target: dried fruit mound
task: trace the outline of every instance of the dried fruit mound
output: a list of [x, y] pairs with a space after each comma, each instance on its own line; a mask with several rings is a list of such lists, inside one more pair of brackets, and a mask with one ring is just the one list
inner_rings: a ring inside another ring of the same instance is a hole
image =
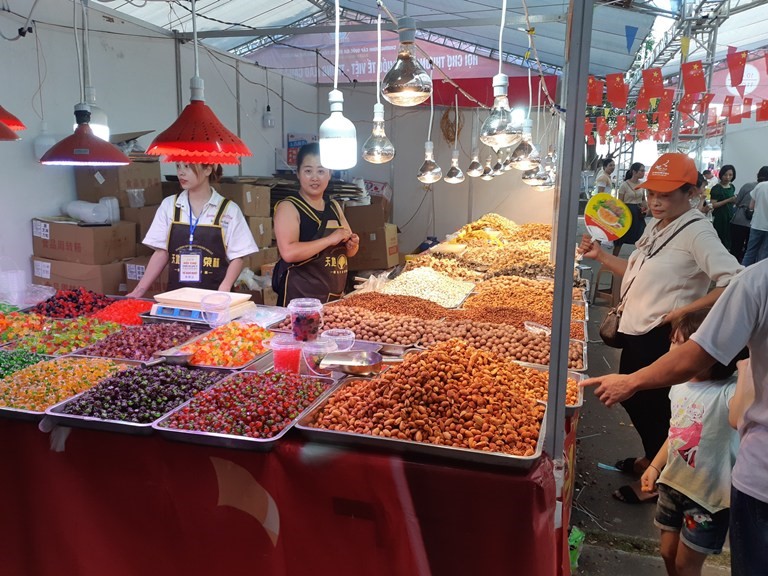
[[32, 354], [25, 351], [0, 351], [0, 378], [3, 378], [20, 370], [44, 360], [44, 357], [36, 354]]
[[60, 355], [68, 354], [76, 350], [94, 343], [113, 333], [120, 331], [122, 327], [118, 324], [110, 322], [105, 322], [92, 318], [81, 317], [70, 320], [51, 320], [47, 322], [42, 330], [29, 334], [15, 344], [15, 348], [41, 354]]
[[241, 373], [200, 394], [186, 406], [169, 417], [162, 425], [168, 428], [244, 436], [265, 439], [276, 435], [327, 389], [329, 382], [280, 372], [264, 373]]
[[21, 338], [27, 335], [41, 330], [46, 323], [46, 318], [38, 314], [29, 314], [17, 312], [6, 314], [0, 314], [0, 342], [6, 342]]
[[404, 315], [427, 320], [438, 320], [448, 316], [448, 309], [433, 302], [425, 299], [413, 296], [391, 295], [372, 292], [358, 294], [336, 301], [328, 306], [354, 307], [364, 309], [374, 312], [383, 312], [398, 315]]
[[174, 323], [145, 324], [113, 334], [81, 351], [82, 355], [112, 358], [121, 358], [144, 361], [150, 360], [156, 352], [174, 347], [184, 343], [200, 333], [187, 325]]
[[266, 351], [263, 341], [271, 337], [272, 333], [255, 324], [248, 324], [237, 322], [231, 322], [223, 326], [218, 327], [199, 339], [186, 345], [181, 349], [181, 353], [193, 353], [191, 364], [201, 366], [228, 367], [237, 367], [242, 366], [250, 362]]
[[54, 318], [74, 318], [89, 315], [108, 306], [115, 301], [105, 296], [81, 287], [73, 290], [58, 290], [55, 295], [34, 307], [31, 311], [46, 316]]
[[[402, 364], [391, 368], [375, 379], [352, 382], [335, 393], [315, 418], [313, 426], [327, 429], [522, 456], [531, 456], [535, 451], [545, 407], [536, 402], [546, 396], [548, 375], [505, 360], [497, 355], [471, 347], [465, 342], [455, 339], [441, 343], [422, 353], [408, 355]], [[575, 381], [568, 396], [575, 402]]]

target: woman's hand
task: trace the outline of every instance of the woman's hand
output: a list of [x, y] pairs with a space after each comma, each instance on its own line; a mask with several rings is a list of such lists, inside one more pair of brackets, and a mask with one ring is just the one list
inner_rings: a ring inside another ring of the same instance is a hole
[[686, 314], [680, 310], [682, 309], [675, 309], [663, 316], [662, 324], [667, 324], [672, 325]]
[[140, 290], [137, 286], [135, 289], [127, 294], [126, 294], [125, 298], [142, 298], [145, 292], [145, 290]]
[[328, 237], [331, 247], [345, 242], [349, 239], [352, 234], [351, 230], [342, 227], [335, 230]]
[[656, 483], [660, 475], [659, 471], [652, 465], [650, 464], [641, 477], [641, 491], [648, 493], [652, 493], [656, 491]]
[[352, 233], [348, 238], [345, 243], [345, 248], [346, 246], [347, 251], [352, 251], [357, 249], [359, 245], [359, 235]]
[[581, 254], [584, 257], [597, 260], [601, 252], [600, 243], [592, 239], [590, 235], [584, 234], [582, 237], [581, 244], [577, 248], [577, 252]]

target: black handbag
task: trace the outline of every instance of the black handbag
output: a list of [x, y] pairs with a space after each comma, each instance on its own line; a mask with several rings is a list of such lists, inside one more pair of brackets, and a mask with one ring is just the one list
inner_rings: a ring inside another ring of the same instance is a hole
[[746, 219], [751, 221], [753, 217], [754, 211], [753, 209], [745, 208], [745, 215]]
[[[623, 294], [617, 306], [610, 309], [608, 313], [602, 322], [599, 329], [599, 334], [604, 343], [609, 346], [616, 348], [622, 348], [623, 344], [619, 329], [620, 322], [624, 304], [629, 291], [637, 276], [637, 273], [630, 282]], [[699, 219], [691, 220], [680, 227], [657, 249], [653, 252], [641, 263], [640, 268], [648, 260], [656, 255], [678, 234], [685, 228]], [[639, 275], [640, 269], [638, 270]]]

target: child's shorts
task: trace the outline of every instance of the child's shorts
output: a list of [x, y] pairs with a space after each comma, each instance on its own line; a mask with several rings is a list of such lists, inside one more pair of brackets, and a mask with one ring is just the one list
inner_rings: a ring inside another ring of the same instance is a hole
[[679, 532], [681, 540], [691, 549], [702, 554], [718, 554], [722, 551], [729, 525], [729, 509], [725, 509], [715, 513], [710, 512], [680, 492], [664, 484], [658, 484], [659, 493], [654, 523], [660, 530]]

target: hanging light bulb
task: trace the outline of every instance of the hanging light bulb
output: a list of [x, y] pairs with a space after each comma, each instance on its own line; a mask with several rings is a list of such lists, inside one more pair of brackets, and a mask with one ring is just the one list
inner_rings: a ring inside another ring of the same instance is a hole
[[503, 74], [498, 74], [493, 77], [494, 103], [489, 115], [483, 123], [480, 132], [480, 140], [496, 151], [506, 147], [514, 146], [521, 141], [521, 130], [513, 124], [512, 114], [507, 97], [508, 77]]
[[262, 115], [262, 127], [265, 129], [271, 129], [275, 127], [276, 123], [273, 115], [271, 110], [270, 101], [269, 76], [269, 71], [265, 69], [266, 100], [267, 102], [265, 110]]
[[500, 157], [497, 157], [497, 159], [495, 163], [492, 168], [492, 173], [493, 177], [502, 175], [504, 172], [504, 167]]
[[534, 190], [541, 192], [545, 192], [553, 190], [555, 186], [555, 180], [553, 174], [547, 172], [547, 180], [546, 180], [540, 184], [533, 186]]
[[35, 158], [40, 160], [45, 153], [54, 145], [56, 144], [56, 140], [53, 135], [49, 132], [47, 121], [42, 121], [40, 127], [40, 132], [33, 140], [33, 146]]
[[399, 47], [397, 60], [384, 78], [381, 93], [387, 101], [396, 106], [408, 107], [417, 105], [425, 101], [432, 93], [433, 85], [430, 77], [419, 63], [414, 54], [415, 46], [415, 19], [405, 16], [398, 20]]
[[541, 166], [536, 169], [532, 169], [523, 173], [522, 177], [522, 181], [528, 185], [533, 186], [540, 185], [548, 181], [549, 176], [546, 170]]
[[511, 165], [511, 152], [508, 148], [505, 153], [504, 162], [503, 160], [504, 171], [507, 172], [512, 170], [513, 169]]
[[523, 122], [522, 140], [513, 151], [511, 164], [513, 168], [526, 171], [536, 168], [540, 163], [540, 155], [532, 140], [531, 131], [532, 122], [528, 119]]
[[492, 169], [491, 165], [492, 159], [490, 155], [489, 155], [486, 161], [483, 171], [482, 175], [479, 177], [483, 180], [489, 181], [493, 179]]
[[462, 182], [465, 180], [465, 176], [463, 172], [459, 166], [459, 150], [453, 150], [452, 155], [451, 166], [447, 172], [444, 178], [445, 182], [452, 184], [457, 184]]
[[362, 149], [362, 153], [364, 160], [374, 164], [381, 164], [389, 162], [394, 158], [395, 150], [393, 145], [386, 135], [384, 121], [384, 108], [380, 101], [379, 79], [380, 75], [381, 49], [381, 14], [379, 13], [377, 21], [377, 72], [376, 76], [377, 86], [376, 91], [377, 97], [377, 101], [374, 106], [374, 110], [372, 134], [365, 142]]
[[434, 149], [433, 142], [429, 140], [425, 142], [425, 159], [419, 170], [417, 177], [417, 179], [423, 183], [433, 183], [439, 181], [442, 177], [442, 170], [438, 164], [434, 161], [433, 156]]
[[331, 114], [320, 126], [319, 135], [320, 156], [321, 164], [328, 169], [337, 170], [344, 170], [354, 167], [357, 162], [357, 143], [355, 125], [343, 115], [343, 94], [338, 90], [334, 89], [329, 94], [329, 99]]
[[476, 149], [473, 151], [471, 163], [469, 165], [466, 174], [471, 177], [477, 177], [482, 176], [483, 172], [483, 167], [479, 160], [479, 155]]

